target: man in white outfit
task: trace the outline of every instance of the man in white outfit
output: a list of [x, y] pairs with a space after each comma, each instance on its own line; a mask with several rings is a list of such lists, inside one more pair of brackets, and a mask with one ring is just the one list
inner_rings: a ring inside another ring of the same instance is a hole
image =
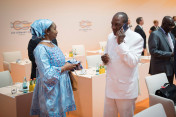
[[113, 32], [109, 35], [105, 53], [102, 57], [102, 60], [107, 67], [106, 84], [105, 102], [104, 111], [104, 117], [118, 117], [118, 112], [120, 115], [120, 117], [133, 117], [134, 113], [135, 105], [135, 100], [137, 99], [138, 95], [138, 69], [137, 67], [140, 60], [140, 57], [143, 50], [143, 39], [140, 35], [135, 32], [134, 32], [128, 28], [128, 17], [126, 13], [122, 12], [119, 12], [114, 15], [111, 24], [112, 22], [112, 28]]

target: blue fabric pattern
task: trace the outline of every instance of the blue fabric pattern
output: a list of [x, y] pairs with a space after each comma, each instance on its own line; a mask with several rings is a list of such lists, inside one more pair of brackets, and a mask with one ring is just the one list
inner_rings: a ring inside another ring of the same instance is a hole
[[37, 66], [37, 80], [33, 94], [33, 96], [31, 108], [31, 115], [39, 115], [42, 117], [64, 117], [66, 116], [66, 112], [76, 110], [76, 106], [75, 104], [74, 97], [70, 80], [69, 76], [68, 71], [61, 73], [61, 68], [65, 63], [65, 57], [60, 49], [55, 44], [55, 47], [49, 47], [45, 45], [41, 44], [40, 44], [35, 48], [34, 53], [35, 59]]
[[53, 22], [51, 20], [47, 19], [40, 19], [38, 20], [37, 20], [34, 22], [33, 23], [31, 26], [31, 34], [33, 35], [32, 38], [32, 39], [36, 39], [36, 37], [39, 38], [44, 38], [45, 32], [45, 30], [49, 28]]

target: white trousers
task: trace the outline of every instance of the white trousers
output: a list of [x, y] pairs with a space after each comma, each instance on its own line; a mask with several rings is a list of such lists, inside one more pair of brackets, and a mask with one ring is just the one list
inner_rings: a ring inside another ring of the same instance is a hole
[[105, 99], [104, 112], [104, 117], [118, 117], [118, 112], [120, 116], [121, 117], [132, 117], [134, 116], [135, 104], [136, 98], [134, 99], [115, 99], [107, 98], [105, 95]]

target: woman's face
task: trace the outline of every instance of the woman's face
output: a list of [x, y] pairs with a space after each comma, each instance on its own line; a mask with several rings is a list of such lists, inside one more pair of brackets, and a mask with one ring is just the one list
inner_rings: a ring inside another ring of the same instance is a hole
[[50, 28], [47, 32], [47, 34], [50, 40], [56, 39], [58, 32], [56, 28], [55, 22], [54, 24], [53, 22]]

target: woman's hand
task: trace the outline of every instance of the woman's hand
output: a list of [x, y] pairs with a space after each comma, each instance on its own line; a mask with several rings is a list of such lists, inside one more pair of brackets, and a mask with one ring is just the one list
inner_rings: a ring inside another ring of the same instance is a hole
[[73, 70], [75, 68], [77, 68], [75, 67], [79, 64], [75, 64], [67, 63], [62, 67], [62, 72], [69, 70]]

